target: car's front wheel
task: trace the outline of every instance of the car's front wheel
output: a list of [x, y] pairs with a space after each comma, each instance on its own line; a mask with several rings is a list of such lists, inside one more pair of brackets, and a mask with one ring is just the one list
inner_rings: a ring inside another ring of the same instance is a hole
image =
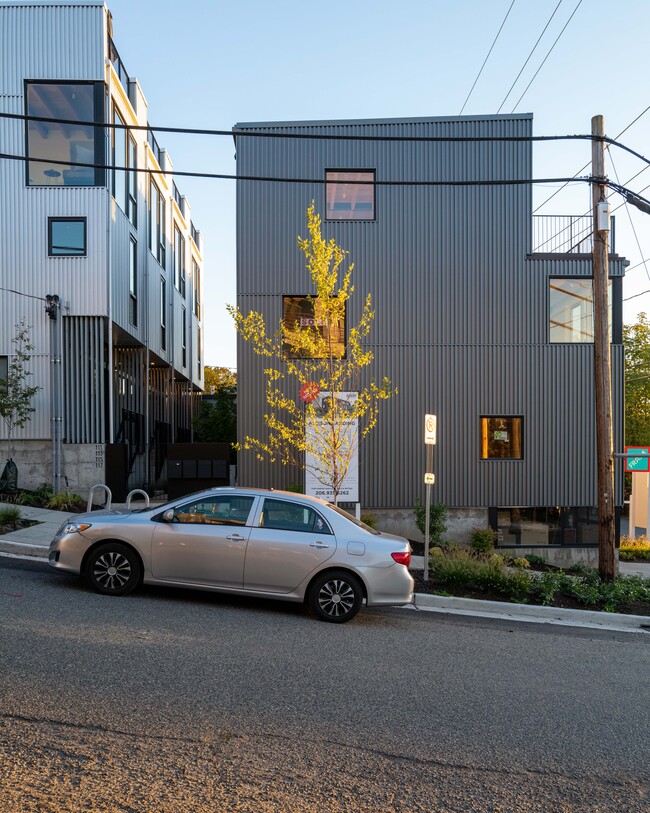
[[311, 586], [308, 596], [308, 602], [311, 608], [321, 620], [336, 623], [344, 623], [355, 617], [361, 607], [363, 599], [363, 591], [358, 579], [351, 574], [344, 571], [331, 571], [317, 578]]
[[98, 593], [119, 596], [129, 594], [136, 588], [140, 581], [142, 573], [142, 567], [138, 556], [128, 547], [118, 542], [110, 542], [97, 547], [89, 556], [84, 569], [84, 577], [89, 586]]

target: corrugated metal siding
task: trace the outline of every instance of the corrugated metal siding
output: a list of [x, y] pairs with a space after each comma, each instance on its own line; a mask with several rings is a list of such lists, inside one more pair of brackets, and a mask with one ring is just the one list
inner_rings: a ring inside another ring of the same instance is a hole
[[105, 355], [105, 320], [100, 317], [64, 317], [63, 322], [63, 345], [62, 349], [63, 371], [63, 440], [67, 443], [102, 443], [106, 442]]
[[[552, 274], [591, 275], [588, 260], [557, 258], [529, 261], [532, 206], [528, 185], [466, 187], [377, 187], [375, 222], [323, 222], [323, 234], [349, 251], [356, 293], [349, 304], [348, 325], [357, 322], [366, 291], [372, 293], [377, 318], [368, 342], [375, 356], [370, 375], [390, 377], [400, 394], [383, 406], [378, 426], [360, 452], [361, 502], [367, 507], [410, 507], [421, 494], [425, 462], [422, 425], [425, 412], [438, 414], [439, 440], [435, 450], [435, 498], [450, 507], [595, 504], [595, 434], [593, 418], [593, 347], [548, 345], [547, 278]], [[324, 169], [375, 168], [377, 180], [532, 178], [532, 152], [530, 143], [390, 143], [306, 141], [237, 138], [238, 174], [324, 179]], [[281, 318], [281, 295], [312, 293], [296, 236], [306, 234], [306, 209], [313, 198], [324, 213], [324, 186], [313, 184], [274, 184], [239, 181], [237, 198], [238, 304], [243, 311], [260, 310], [273, 330]], [[532, 118], [521, 116], [491, 119], [369, 124], [282, 125], [281, 131], [398, 135], [525, 136], [532, 133]], [[240, 435], [265, 436], [262, 364], [242, 341], [238, 342], [238, 403]], [[480, 415], [522, 415], [524, 419], [524, 459], [520, 461], [480, 461]], [[287, 486], [297, 475], [278, 465], [263, 464], [244, 452], [239, 457], [240, 482], [259, 486]], [[622, 347], [613, 347], [617, 443], [622, 445]]]
[[42, 78], [104, 80], [104, 10], [102, 5], [52, 6], [6, 6], [0, 9], [0, 95], [11, 95], [23, 98], [23, 80]]

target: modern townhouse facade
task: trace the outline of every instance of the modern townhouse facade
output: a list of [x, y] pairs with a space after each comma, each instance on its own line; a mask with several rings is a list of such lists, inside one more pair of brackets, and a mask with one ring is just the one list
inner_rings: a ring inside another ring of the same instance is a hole
[[[13, 435], [11, 446], [19, 469], [19, 485], [29, 488], [46, 481], [85, 495], [94, 483], [106, 483], [119, 492], [133, 487], [159, 487], [165, 479], [166, 444], [191, 439], [191, 420], [202, 385], [202, 237], [192, 222], [189, 204], [174, 183], [171, 159], [148, 128], [148, 106], [137, 80], [128, 74], [112, 39], [112, 17], [104, 2], [8, 3], [0, 7], [0, 113], [37, 118], [0, 117], [0, 151], [14, 157], [0, 159], [0, 365], [11, 363], [16, 325], [23, 321], [31, 328], [30, 383], [39, 387], [31, 420]], [[0, 425], [0, 450], [9, 452], [5, 427]]]
[[[296, 239], [306, 235], [306, 210], [313, 199], [325, 234], [349, 253], [356, 293], [348, 303], [347, 323], [356, 324], [367, 292], [372, 294], [376, 317], [367, 345], [375, 354], [370, 376], [389, 377], [400, 393], [383, 405], [378, 424], [359, 452], [360, 504], [378, 516], [384, 529], [412, 535], [414, 502], [425, 500], [424, 414], [437, 415], [437, 442], [434, 452], [432, 498], [449, 509], [451, 534], [465, 539], [472, 527], [493, 527], [500, 546], [522, 549], [580, 549], [586, 559], [597, 556], [597, 486], [595, 442], [591, 218], [534, 218], [532, 212], [532, 115], [413, 119], [242, 123], [234, 126], [238, 176], [303, 179], [300, 184], [239, 179], [237, 205], [237, 306], [262, 313], [268, 326], [290, 317], [298, 299], [308, 309], [307, 296], [314, 294]], [[263, 363], [240, 338], [238, 346], [238, 436], [265, 436]], [[622, 280], [627, 263], [612, 250], [609, 261], [615, 447], [623, 448]], [[301, 474], [239, 454], [239, 481], [250, 485], [284, 487], [300, 480]], [[616, 505], [619, 512], [623, 499], [621, 465], [616, 463]], [[432, 182], [404, 186], [403, 181]]]

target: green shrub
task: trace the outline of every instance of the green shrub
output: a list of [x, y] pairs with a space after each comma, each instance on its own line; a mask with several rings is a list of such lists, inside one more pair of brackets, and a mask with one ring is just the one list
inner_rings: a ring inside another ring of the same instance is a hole
[[489, 553], [493, 550], [496, 534], [491, 528], [486, 528], [482, 529], [474, 529], [470, 538], [470, 546], [475, 552], [485, 554]]
[[[429, 517], [429, 537], [431, 545], [444, 546], [444, 535], [447, 529], [447, 510], [443, 503], [437, 503], [430, 506]], [[425, 535], [426, 507], [420, 504], [419, 499], [416, 499], [414, 510], [417, 527], [423, 535]]]
[[527, 558], [523, 557], [519, 557], [513, 559], [511, 563], [513, 567], [514, 567], [520, 570], [526, 570], [530, 568], [530, 563]]
[[466, 551], [456, 551], [449, 553], [442, 551], [430, 557], [430, 562], [432, 575], [439, 581], [450, 586], [469, 586], [475, 579], [481, 564]]
[[15, 502], [20, 505], [27, 506], [38, 506], [42, 503], [38, 496], [30, 492], [24, 491], [16, 495]]
[[620, 544], [619, 558], [624, 561], [641, 560], [650, 561], [650, 541], [645, 537], [634, 538], [627, 536], [622, 536]]
[[362, 522], [374, 530], [378, 530], [377, 527], [377, 520], [375, 516], [371, 514], [362, 514], [360, 518], [361, 522]]
[[304, 493], [304, 489], [303, 486], [293, 483], [295, 484], [291, 484], [287, 487], [287, 491], [289, 491], [295, 493]]
[[8, 526], [14, 530], [15, 530], [21, 518], [21, 514], [19, 508], [7, 507], [0, 510], [0, 526]]
[[45, 505], [48, 509], [64, 511], [80, 508], [85, 506], [83, 499], [78, 495], [68, 492], [60, 492], [60, 493], [52, 495]]
[[530, 565], [534, 565], [538, 566], [547, 564], [547, 561], [543, 557], [533, 554], [526, 554], [525, 558]]

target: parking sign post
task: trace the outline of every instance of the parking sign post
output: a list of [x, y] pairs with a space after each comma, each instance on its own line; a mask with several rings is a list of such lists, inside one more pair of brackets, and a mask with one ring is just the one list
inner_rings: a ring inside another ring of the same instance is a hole
[[436, 443], [437, 423], [436, 416], [431, 414], [425, 414], [425, 421], [426, 470], [424, 479], [426, 488], [425, 505], [425, 535], [424, 568], [423, 577], [425, 581], [429, 579], [429, 547], [430, 529], [429, 527], [430, 521], [431, 486], [435, 481], [435, 476], [432, 471], [433, 465], [433, 447]]

